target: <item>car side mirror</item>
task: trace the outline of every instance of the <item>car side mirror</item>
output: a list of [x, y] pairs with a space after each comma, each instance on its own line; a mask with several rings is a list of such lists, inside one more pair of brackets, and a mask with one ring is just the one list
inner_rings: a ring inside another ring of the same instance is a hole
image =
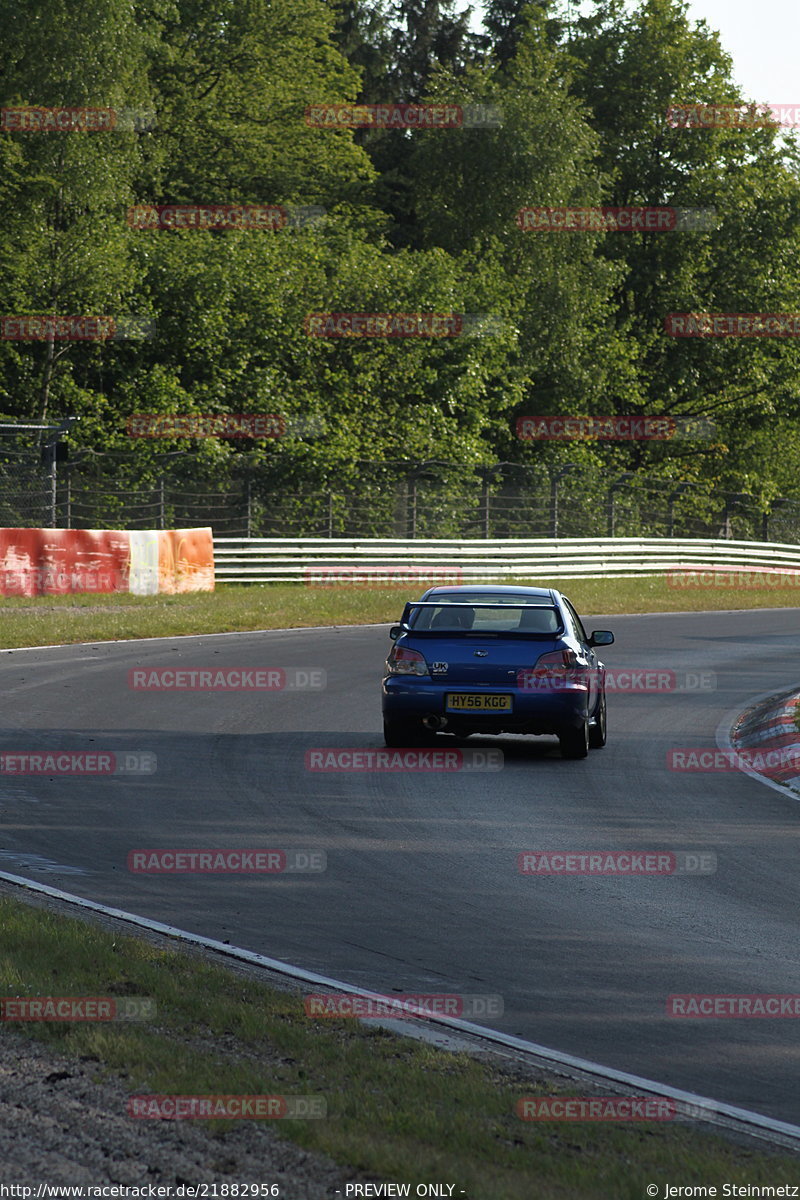
[[615, 639], [613, 633], [609, 631], [600, 630], [596, 630], [591, 633], [588, 643], [591, 647], [609, 645], [613, 643]]
[[389, 636], [392, 641], [396, 641], [403, 633], [404, 629], [402, 625], [395, 625], [390, 628], [389, 632]]

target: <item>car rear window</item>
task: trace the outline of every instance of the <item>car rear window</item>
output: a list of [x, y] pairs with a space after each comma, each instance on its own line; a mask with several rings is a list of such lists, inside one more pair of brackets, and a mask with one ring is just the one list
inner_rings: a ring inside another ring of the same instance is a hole
[[509, 593], [471, 593], [461, 592], [449, 593], [439, 592], [430, 598], [429, 602], [456, 603], [489, 603], [499, 605], [509, 605], [518, 607], [524, 605], [549, 606], [548, 599], [543, 595], [540, 600]]
[[[468, 632], [538, 634], [542, 635], [559, 633], [563, 628], [558, 610], [551, 606], [535, 606], [510, 603], [504, 598], [495, 605], [494, 598], [482, 595], [476, 598], [473, 606], [465, 597], [459, 596], [457, 603], [432, 604], [428, 606], [413, 606], [408, 622], [415, 632]], [[490, 605], [482, 608], [476, 605]]]

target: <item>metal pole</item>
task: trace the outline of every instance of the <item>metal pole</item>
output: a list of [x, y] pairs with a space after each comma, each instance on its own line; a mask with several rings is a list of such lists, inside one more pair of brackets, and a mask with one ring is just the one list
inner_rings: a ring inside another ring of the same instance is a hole
[[561, 479], [573, 472], [581, 470], [576, 464], [567, 464], [552, 476], [551, 481], [550, 515], [551, 525], [551, 533], [553, 538], [558, 537], [559, 523], [559, 486]]
[[615, 496], [617, 489], [623, 486], [629, 479], [633, 477], [634, 471], [625, 472], [610, 486], [608, 494], [608, 536], [612, 538], [615, 536], [615, 521], [616, 515]]
[[246, 537], [249, 539], [252, 535], [252, 480], [248, 477], [246, 484]]
[[49, 445], [50, 465], [50, 528], [57, 529], [57, 461], [56, 442], [54, 441]]
[[166, 526], [165, 501], [165, 481], [163, 476], [161, 476], [159, 482], [159, 529], [164, 530]]
[[488, 477], [488, 473], [484, 473], [483, 478], [483, 494], [484, 516], [484, 537], [487, 541], [490, 535], [489, 531], [490, 527], [490, 497]]

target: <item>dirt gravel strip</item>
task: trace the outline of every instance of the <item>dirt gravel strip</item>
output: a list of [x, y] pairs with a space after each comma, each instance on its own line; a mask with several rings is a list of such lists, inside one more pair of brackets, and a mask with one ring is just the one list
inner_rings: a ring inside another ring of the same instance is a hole
[[[32, 1198], [40, 1183], [70, 1187], [109, 1184], [143, 1188], [146, 1197], [148, 1185], [170, 1187], [174, 1196], [177, 1186], [202, 1183], [277, 1184], [279, 1200], [323, 1200], [343, 1195], [345, 1183], [365, 1176], [343, 1170], [323, 1155], [309, 1153], [282, 1139], [270, 1121], [238, 1121], [234, 1129], [216, 1134], [209, 1126], [191, 1121], [134, 1120], [125, 1113], [129, 1092], [120, 1078], [101, 1077], [102, 1066], [94, 1059], [68, 1059], [10, 1029], [0, 1033], [0, 1184], [33, 1186]], [[43, 1197], [76, 1195], [56, 1187], [43, 1191]]]

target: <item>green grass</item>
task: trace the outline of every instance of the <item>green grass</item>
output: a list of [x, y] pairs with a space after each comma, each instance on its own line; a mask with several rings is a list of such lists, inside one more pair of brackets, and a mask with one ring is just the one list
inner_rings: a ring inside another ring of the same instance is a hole
[[[738, 1146], [696, 1128], [674, 1123], [533, 1123], [515, 1116], [515, 1102], [523, 1095], [585, 1094], [587, 1089], [565, 1088], [542, 1076], [535, 1080], [463, 1055], [450, 1053], [345, 1020], [311, 1021], [303, 1015], [302, 996], [273, 989], [191, 955], [161, 950], [142, 939], [116, 936], [97, 927], [0, 898], [0, 969], [6, 996], [72, 996], [141, 995], [155, 1000], [155, 1014], [148, 1023], [12, 1023], [8, 1026], [53, 1046], [59, 1053], [96, 1059], [98, 1076], [122, 1075], [131, 1093], [316, 1095], [326, 1099], [327, 1119], [280, 1122], [280, 1132], [307, 1149], [326, 1153], [342, 1166], [392, 1181], [447, 1180], [479, 1200], [641, 1200], [649, 1183], [667, 1184], [792, 1183], [797, 1178], [797, 1159]], [[210, 1124], [222, 1137], [231, 1122]]]
[[[223, 585], [214, 593], [197, 593], [172, 596], [136, 597], [124, 594], [0, 598], [4, 644], [6, 648], [157, 636], [311, 626], [389, 622], [399, 619], [404, 602], [420, 594], [409, 588], [312, 587], [299, 584], [270, 584], [266, 585]], [[555, 587], [566, 592], [581, 613], [602, 614], [785, 607], [800, 607], [800, 587], [677, 588], [669, 586], [664, 575], [637, 579], [547, 580], [520, 579], [515, 582]]]

